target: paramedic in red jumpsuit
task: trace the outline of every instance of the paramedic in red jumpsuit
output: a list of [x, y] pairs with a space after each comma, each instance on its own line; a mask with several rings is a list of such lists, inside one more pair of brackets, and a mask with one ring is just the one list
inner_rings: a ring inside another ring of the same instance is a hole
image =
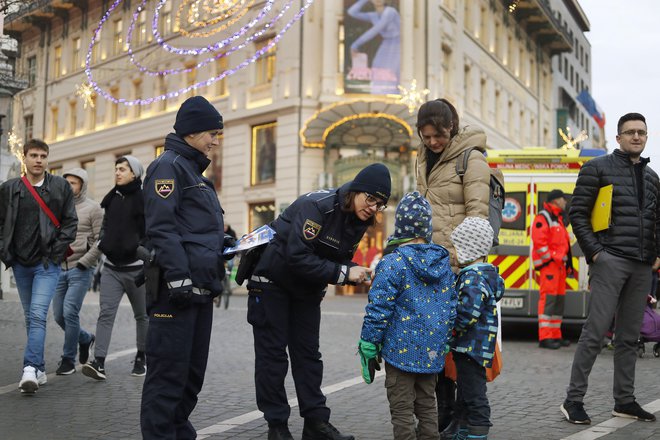
[[564, 194], [561, 190], [555, 189], [548, 193], [547, 200], [534, 220], [531, 233], [533, 244], [532, 256], [534, 267], [539, 273], [540, 295], [538, 305], [539, 343], [540, 348], [556, 349], [570, 344], [568, 340], [561, 339], [561, 325], [563, 317], [567, 272], [572, 273], [572, 266], [569, 235], [563, 222], [562, 216], [567, 202]]

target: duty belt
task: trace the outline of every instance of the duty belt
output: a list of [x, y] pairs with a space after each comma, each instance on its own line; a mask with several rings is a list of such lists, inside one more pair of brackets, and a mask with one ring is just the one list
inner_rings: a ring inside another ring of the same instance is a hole
[[212, 292], [208, 289], [204, 289], [195, 287], [192, 287], [192, 291], [194, 294], [201, 295], [210, 295], [211, 293]]
[[252, 275], [250, 278], [251, 281], [262, 283], [272, 283], [272, 281], [265, 277], [258, 276], [256, 275]]

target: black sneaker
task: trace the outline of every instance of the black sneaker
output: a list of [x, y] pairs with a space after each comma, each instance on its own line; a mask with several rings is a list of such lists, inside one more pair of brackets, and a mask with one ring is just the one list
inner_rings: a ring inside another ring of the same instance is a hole
[[539, 342], [539, 346], [540, 348], [551, 349], [559, 349], [561, 346], [559, 340], [555, 339], [544, 339]]
[[75, 373], [75, 366], [74, 362], [68, 359], [64, 358], [62, 358], [61, 362], [60, 362], [57, 370], [56, 371], [56, 375], [69, 375]]
[[268, 440], [294, 440], [294, 439], [289, 430], [287, 425], [283, 424], [284, 425], [277, 425], [269, 426], [268, 435]]
[[585, 411], [583, 402], [565, 400], [563, 404], [559, 407], [568, 422], [572, 423], [577, 424], [590, 424], [591, 420]]
[[612, 415], [619, 417], [629, 418], [634, 419], [641, 421], [652, 422], [656, 421], [655, 415], [646, 411], [635, 401], [627, 404], [621, 405], [615, 405]]
[[79, 361], [82, 365], [86, 364], [89, 359], [89, 356], [90, 350], [93, 345], [95, 341], [95, 336], [93, 333], [89, 342], [85, 344], [81, 343], [79, 345]]
[[93, 379], [98, 380], [105, 380], [106, 376], [104, 367], [103, 363], [99, 362], [99, 361], [95, 359], [90, 363], [83, 365], [82, 370], [82, 374]]
[[145, 357], [142, 355], [136, 355], [134, 362], [134, 365], [132, 370], [131, 375], [136, 377], [145, 376], [146, 374], [146, 368]]

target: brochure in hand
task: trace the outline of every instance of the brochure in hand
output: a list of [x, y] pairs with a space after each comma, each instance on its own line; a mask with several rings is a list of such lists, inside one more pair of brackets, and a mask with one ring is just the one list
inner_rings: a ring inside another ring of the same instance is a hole
[[267, 225], [263, 225], [257, 229], [243, 236], [237, 241], [235, 246], [224, 250], [223, 254], [227, 254], [241, 252], [267, 243], [272, 240], [272, 239], [276, 233], [272, 228]]

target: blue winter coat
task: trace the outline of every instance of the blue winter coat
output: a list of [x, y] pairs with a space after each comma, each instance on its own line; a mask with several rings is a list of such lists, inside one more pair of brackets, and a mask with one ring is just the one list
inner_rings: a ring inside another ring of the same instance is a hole
[[458, 296], [457, 314], [455, 324], [456, 335], [452, 347], [454, 351], [467, 354], [484, 367], [490, 367], [493, 359], [498, 329], [498, 324], [496, 303], [502, 298], [504, 291], [504, 281], [498, 273], [498, 269], [490, 263], [478, 263], [463, 268], [459, 273], [456, 282], [456, 289]]
[[361, 339], [377, 344], [383, 344], [381, 352], [382, 358], [391, 365], [401, 370], [414, 373], [438, 373], [444, 369], [444, 356], [455, 318], [457, 297], [453, 285], [455, 278], [450, 266], [448, 251], [440, 245], [432, 244], [414, 244], [402, 246], [386, 256], [379, 262], [370, 292], [361, 334]]

